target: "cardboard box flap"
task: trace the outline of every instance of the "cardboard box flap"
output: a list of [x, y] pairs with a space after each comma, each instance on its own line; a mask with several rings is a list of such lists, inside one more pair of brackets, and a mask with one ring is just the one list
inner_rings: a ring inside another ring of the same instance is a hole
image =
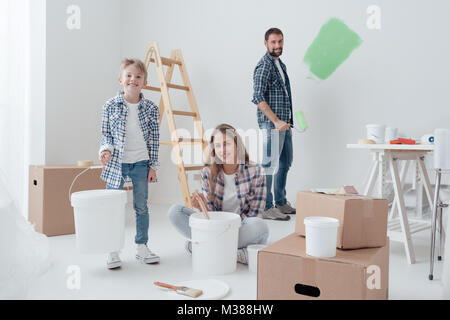
[[328, 194], [316, 192], [308, 191], [300, 191], [303, 193], [307, 193], [316, 195], [330, 199], [343, 200], [347, 201], [348, 200], [384, 200], [386, 199], [363, 195], [347, 194]]
[[279, 241], [261, 250], [261, 251], [294, 256], [300, 256], [307, 259], [315, 260], [330, 261], [336, 263], [352, 264], [366, 267], [370, 265], [374, 257], [380, 252], [385, 249], [384, 247], [380, 248], [372, 248], [349, 250], [341, 250], [337, 249], [335, 258], [318, 258], [310, 256], [306, 254], [306, 239], [302, 236], [296, 234], [292, 234]]

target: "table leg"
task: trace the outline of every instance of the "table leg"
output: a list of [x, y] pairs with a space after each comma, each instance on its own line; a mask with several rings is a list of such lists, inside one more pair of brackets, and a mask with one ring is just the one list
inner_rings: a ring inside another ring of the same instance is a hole
[[[409, 160], [405, 160], [404, 162], [404, 166], [402, 167], [400, 176], [401, 178], [401, 185], [403, 186], [405, 182], [406, 178], [406, 175], [408, 171], [410, 162]], [[394, 200], [389, 215], [389, 220], [393, 219], [394, 218], [397, 211], [397, 203], [394, 198]]]
[[376, 159], [373, 163], [371, 170], [369, 179], [364, 191], [364, 195], [369, 196], [372, 194], [373, 190], [376, 180], [379, 162], [378, 163], [378, 159]]
[[427, 173], [426, 167], [424, 161], [424, 157], [423, 155], [419, 155], [418, 157], [417, 155], [417, 161], [419, 165], [419, 167], [423, 182], [423, 186], [424, 186], [428, 202], [429, 203], [430, 209], [433, 208], [433, 200], [432, 195], [433, 193], [429, 177]]
[[390, 166], [395, 195], [395, 200], [398, 206], [400, 223], [404, 239], [403, 240], [407, 257], [407, 261], [411, 264], [415, 263], [415, 256], [409, 226], [405, 204], [403, 192], [400, 179], [398, 169], [398, 159], [390, 155]]

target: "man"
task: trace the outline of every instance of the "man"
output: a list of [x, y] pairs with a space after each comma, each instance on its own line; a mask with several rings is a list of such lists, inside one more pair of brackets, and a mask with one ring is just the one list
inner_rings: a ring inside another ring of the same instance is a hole
[[[267, 194], [265, 207], [262, 217], [266, 219], [281, 220], [288, 220], [291, 218], [286, 214], [295, 214], [295, 209], [287, 202], [285, 189], [288, 171], [292, 163], [293, 156], [292, 137], [291, 127], [293, 126], [292, 100], [289, 79], [286, 71], [286, 67], [279, 57], [283, 54], [283, 32], [277, 28], [270, 28], [265, 34], [264, 43], [268, 51], [258, 63], [254, 71], [254, 92], [252, 102], [258, 107], [257, 114], [259, 127], [263, 132], [264, 139], [263, 146], [263, 161], [262, 165], [266, 171], [266, 182]], [[273, 205], [272, 180], [274, 185], [275, 206]], [[278, 166], [278, 170], [274, 170]]]

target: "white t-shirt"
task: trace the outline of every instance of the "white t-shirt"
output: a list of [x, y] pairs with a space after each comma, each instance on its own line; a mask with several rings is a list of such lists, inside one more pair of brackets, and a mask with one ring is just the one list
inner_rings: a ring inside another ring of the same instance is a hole
[[283, 70], [279, 61], [279, 59], [275, 59], [275, 63], [282, 78], [284, 85], [285, 83], [285, 78]]
[[240, 199], [238, 199], [236, 190], [235, 179], [235, 174], [228, 175], [224, 173], [224, 192], [223, 197], [222, 210], [228, 212], [240, 213]]
[[125, 143], [122, 162], [125, 163], [133, 163], [144, 160], [149, 160], [148, 149], [145, 141], [143, 135], [139, 122], [138, 113], [138, 109], [139, 103], [134, 104], [127, 102], [128, 110], [126, 129]]

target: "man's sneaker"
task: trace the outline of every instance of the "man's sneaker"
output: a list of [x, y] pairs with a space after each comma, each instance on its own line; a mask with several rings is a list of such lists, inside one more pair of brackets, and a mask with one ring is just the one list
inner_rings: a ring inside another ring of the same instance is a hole
[[153, 253], [151, 251], [147, 246], [146, 244], [138, 244], [137, 247], [136, 259], [144, 263], [149, 264], [156, 263], [160, 262], [160, 257]]
[[283, 213], [278, 209], [272, 206], [271, 208], [262, 212], [261, 216], [263, 219], [278, 220], [286, 221], [290, 219], [290, 216], [287, 215]]
[[109, 253], [107, 261], [107, 268], [109, 269], [113, 269], [121, 267], [122, 263], [119, 256], [119, 252], [113, 252]]
[[289, 202], [286, 202], [286, 204], [282, 206], [275, 206], [279, 211], [285, 214], [296, 214], [296, 209], [291, 206]]
[[188, 240], [185, 243], [185, 250], [190, 254], [192, 254], [192, 242]]
[[248, 264], [248, 253], [246, 248], [242, 248], [237, 250], [237, 262], [240, 263], [244, 264]]

